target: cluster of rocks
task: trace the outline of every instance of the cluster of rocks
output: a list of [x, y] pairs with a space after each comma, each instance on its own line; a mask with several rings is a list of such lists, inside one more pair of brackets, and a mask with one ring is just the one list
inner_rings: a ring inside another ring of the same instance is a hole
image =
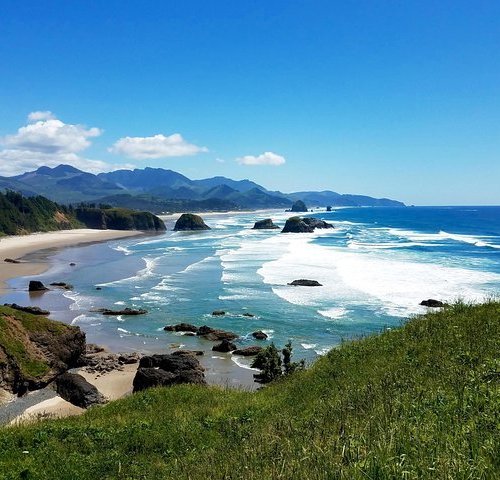
[[227, 331], [210, 327], [206, 325], [199, 327], [191, 324], [185, 323], [181, 323], [174, 325], [168, 325], [164, 327], [164, 331], [183, 332], [195, 335], [200, 336], [208, 340], [214, 341], [231, 340], [238, 338], [238, 335], [232, 332]]
[[85, 355], [82, 356], [80, 362], [81, 364], [88, 373], [101, 374], [108, 373], [112, 371], [122, 371], [125, 365], [137, 363], [141, 357], [137, 352], [129, 353], [125, 353], [115, 354], [107, 351], [102, 347], [92, 344], [87, 344]]
[[92, 312], [104, 314], [102, 315], [113, 315], [120, 316], [118, 315], [131, 316], [147, 314], [148, 312], [147, 310], [143, 309], [132, 309], [128, 307], [124, 308], [126, 309], [116, 310], [104, 308], [100, 308], [92, 310]]
[[321, 229], [334, 229], [333, 225], [321, 220], [315, 218], [307, 217], [292, 217], [287, 220], [283, 229], [281, 233], [313, 233], [316, 228]]
[[188, 354], [178, 355], [168, 354], [145, 356], [141, 358], [138, 369], [133, 381], [133, 391], [137, 392], [148, 388], [169, 386], [188, 383], [191, 384], [206, 385], [204, 370], [200, 363], [193, 354]]

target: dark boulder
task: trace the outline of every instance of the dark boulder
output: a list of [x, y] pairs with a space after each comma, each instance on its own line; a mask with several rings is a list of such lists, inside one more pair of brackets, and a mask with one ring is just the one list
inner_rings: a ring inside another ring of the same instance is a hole
[[332, 206], [327, 206], [326, 209], [327, 212], [331, 212], [332, 210]]
[[198, 327], [194, 325], [186, 323], [179, 323], [181, 324], [172, 325], [168, 325], [164, 327], [165, 332], [166, 331], [181, 332], [191, 332], [195, 333], [198, 331]]
[[268, 337], [268, 335], [262, 331], [260, 330], [252, 333], [252, 335], [255, 339], [260, 340], [266, 340]]
[[255, 222], [253, 229], [279, 229], [280, 227], [274, 224], [271, 218], [268, 219], [262, 220]]
[[307, 206], [305, 204], [302, 200], [298, 200], [292, 205], [291, 210], [291, 212], [307, 212], [308, 210]]
[[93, 405], [106, 403], [105, 397], [99, 392], [95, 386], [91, 384], [81, 375], [66, 372], [56, 378], [56, 391], [65, 400], [81, 408], [87, 408]]
[[211, 229], [204, 222], [201, 216], [193, 214], [186, 213], [181, 215], [181, 217], [177, 221], [174, 227], [174, 231], [185, 231], [202, 230], [206, 230]]
[[43, 283], [39, 281], [32, 280], [29, 282], [28, 291], [32, 292], [41, 291], [45, 291], [49, 290]]
[[433, 299], [427, 299], [429, 300], [424, 300], [421, 302], [420, 303], [421, 306], [424, 306], [434, 308], [439, 308], [447, 306], [447, 304], [441, 301]]
[[95, 290], [99, 290], [97, 291], [102, 290], [102, 287], [99, 287], [99, 286], [95, 288]]
[[258, 346], [250, 346], [235, 350], [232, 352], [234, 355], [249, 356], [254, 356], [261, 352], [262, 351], [262, 347]]
[[5, 303], [4, 306], [9, 307], [16, 310], [21, 311], [35, 315], [42, 315], [46, 316], [50, 314], [50, 311], [44, 310], [38, 307], [32, 306], [21, 306], [15, 303], [11, 304], [9, 304]]
[[68, 265], [73, 267], [76, 266], [76, 263], [72, 262]]
[[212, 347], [212, 351], [227, 353], [237, 349], [237, 346], [233, 343], [226, 339], [220, 343]]
[[315, 280], [302, 279], [298, 279], [288, 283], [288, 285], [293, 286], [304, 286], [311, 287], [324, 286]]
[[134, 364], [139, 362], [141, 357], [139, 353], [135, 352], [131, 353], [123, 353], [118, 355], [118, 359], [117, 359], [120, 364]]
[[213, 341], [232, 340], [238, 338], [238, 335], [234, 333], [222, 330], [212, 328], [205, 325], [199, 328], [197, 334], [199, 336], [203, 336], [205, 339]]
[[247, 312], [246, 312], [241, 315], [245, 317], [249, 317], [251, 318], [255, 317], [255, 315], [251, 313]]
[[139, 364], [139, 367], [133, 382], [133, 391], [135, 392], [143, 390], [147, 388], [162, 386], [168, 386], [185, 383], [205, 385], [206, 383], [203, 372], [203, 368], [193, 354], [177, 355], [165, 354], [142, 357]]
[[216, 310], [212, 312], [212, 316], [223, 316], [227, 313], [224, 311], [220, 310]]
[[280, 233], [314, 233], [314, 228], [306, 223], [299, 217], [290, 217], [286, 222], [284, 227]]

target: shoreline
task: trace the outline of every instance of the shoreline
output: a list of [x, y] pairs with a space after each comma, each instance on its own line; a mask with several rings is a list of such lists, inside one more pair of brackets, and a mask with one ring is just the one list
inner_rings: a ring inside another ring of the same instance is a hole
[[[14, 236], [0, 237], [0, 261], [2, 266], [0, 270], [0, 295], [9, 292], [7, 281], [17, 277], [32, 275], [38, 275], [46, 271], [50, 265], [44, 259], [34, 262], [21, 260], [28, 255], [43, 250], [69, 247], [143, 235], [145, 232], [134, 230], [107, 230], [85, 229], [74, 229]], [[14, 263], [4, 262], [5, 258], [20, 260], [20, 263]]]

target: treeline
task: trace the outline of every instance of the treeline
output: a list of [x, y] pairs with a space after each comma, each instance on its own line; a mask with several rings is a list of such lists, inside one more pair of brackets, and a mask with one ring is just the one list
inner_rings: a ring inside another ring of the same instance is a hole
[[48, 231], [77, 228], [84, 226], [76, 218], [73, 207], [61, 205], [51, 201], [42, 196], [26, 197], [19, 193], [10, 191], [4, 193], [0, 192], [0, 234], [10, 235], [23, 234], [39, 231]]
[[122, 208], [114, 208], [104, 204], [80, 204], [76, 206], [58, 204], [42, 196], [26, 197], [19, 193], [12, 191], [0, 192], [0, 235], [15, 235], [86, 227], [98, 229], [135, 230], [153, 230], [158, 231], [165, 230], [165, 225], [160, 219], [151, 213], [135, 211]]

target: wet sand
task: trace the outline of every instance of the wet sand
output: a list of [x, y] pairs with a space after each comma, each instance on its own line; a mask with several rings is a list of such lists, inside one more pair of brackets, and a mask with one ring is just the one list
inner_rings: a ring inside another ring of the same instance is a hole
[[46, 263], [41, 261], [33, 262], [10, 263], [3, 261], [6, 258], [18, 260], [27, 255], [37, 251], [51, 248], [64, 247], [88, 243], [98, 242], [140, 235], [144, 232], [134, 231], [106, 230], [82, 229], [74, 229], [43, 233], [36, 233], [27, 235], [0, 237], [0, 295], [9, 290], [5, 282], [12, 278], [30, 275], [37, 275], [42, 273], [50, 266]]

